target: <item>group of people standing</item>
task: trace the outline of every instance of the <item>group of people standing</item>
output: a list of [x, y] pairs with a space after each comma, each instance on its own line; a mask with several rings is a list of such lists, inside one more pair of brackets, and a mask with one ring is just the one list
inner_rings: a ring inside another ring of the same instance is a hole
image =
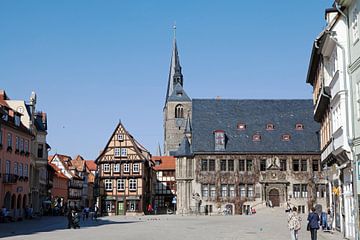
[[83, 221], [88, 220], [89, 216], [93, 221], [97, 221], [98, 211], [99, 210], [97, 206], [95, 205], [94, 207], [90, 209], [89, 207], [82, 208], [81, 212], [79, 211], [75, 208], [70, 207], [67, 212], [68, 226], [69, 230], [71, 228], [77, 229], [75, 228], [80, 228], [80, 213], [82, 216]]
[[[307, 231], [310, 231], [311, 239], [312, 240], [317, 240], [317, 232], [321, 225], [323, 230], [329, 230], [330, 226], [328, 224], [328, 218], [327, 216], [329, 213], [322, 212], [320, 215], [317, 213], [315, 207], [311, 207], [311, 211], [308, 215], [307, 220], [308, 221], [307, 226]], [[291, 237], [292, 240], [298, 240], [298, 233], [301, 228], [301, 223], [302, 219], [301, 218], [298, 214], [297, 209], [298, 208], [294, 207], [293, 208], [289, 210], [288, 221], [288, 227], [290, 231]]]

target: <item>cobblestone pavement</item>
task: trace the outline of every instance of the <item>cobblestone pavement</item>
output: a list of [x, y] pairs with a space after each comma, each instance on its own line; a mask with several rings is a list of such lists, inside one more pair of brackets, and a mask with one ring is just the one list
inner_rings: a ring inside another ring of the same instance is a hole
[[[118, 216], [101, 218], [96, 222], [89, 220], [81, 223], [81, 229], [66, 229], [67, 221], [65, 217], [43, 217], [40, 219], [28, 220], [20, 222], [0, 224], [0, 238], [5, 239], [21, 239], [28, 240], [37, 239], [52, 240], [59, 239], [63, 240], [72, 239], [86, 240], [95, 239], [105, 240], [118, 239], [145, 239], [150, 240], [155, 239], [186, 240], [218, 239], [233, 240], [241, 239], [258, 240], [266, 239], [283, 240], [291, 239], [287, 227], [287, 215], [282, 209], [278, 208], [271, 209], [267, 208], [258, 211], [256, 215], [246, 216], [179, 216], [172, 215], [132, 217]], [[343, 239], [339, 233], [334, 234], [319, 232], [318, 237], [319, 240], [328, 240]], [[299, 240], [310, 239], [310, 233], [306, 231], [306, 217], [304, 214], [303, 219], [303, 226], [299, 235]]]

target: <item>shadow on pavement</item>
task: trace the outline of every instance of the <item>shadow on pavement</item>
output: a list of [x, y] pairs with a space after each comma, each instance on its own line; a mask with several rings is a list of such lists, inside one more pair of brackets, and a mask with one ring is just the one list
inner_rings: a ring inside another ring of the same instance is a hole
[[[8, 237], [12, 237], [22, 235], [29, 235], [42, 232], [50, 232], [60, 230], [64, 230], [75, 231], [79, 229], [68, 229], [68, 222], [66, 217], [43, 217], [40, 219], [36, 219], [28, 220], [17, 222], [4, 223], [0, 223], [0, 238]], [[107, 219], [99, 218], [95, 221], [89, 219], [85, 221], [80, 221], [80, 229], [97, 227], [105, 225], [120, 224], [128, 224], [142, 222], [138, 220], [131, 221], [127, 220], [119, 221], [114, 221]]]

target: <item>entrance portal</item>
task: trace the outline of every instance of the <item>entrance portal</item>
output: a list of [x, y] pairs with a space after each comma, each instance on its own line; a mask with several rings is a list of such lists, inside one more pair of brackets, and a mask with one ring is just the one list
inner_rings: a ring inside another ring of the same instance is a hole
[[275, 207], [279, 207], [280, 205], [280, 200], [279, 191], [276, 189], [271, 189], [269, 193], [269, 199], [272, 203], [272, 206]]

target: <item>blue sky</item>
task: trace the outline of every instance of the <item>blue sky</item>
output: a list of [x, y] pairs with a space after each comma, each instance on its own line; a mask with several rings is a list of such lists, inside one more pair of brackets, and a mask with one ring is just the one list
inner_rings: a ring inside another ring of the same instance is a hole
[[102, 1], [98, 0], [28, 1], [0, 0], [0, 86], [13, 99], [28, 99], [33, 89], [38, 95], [38, 109], [48, 113], [48, 141], [52, 147], [52, 154], [56, 152], [74, 156], [79, 154], [88, 159], [95, 159], [108, 140], [120, 118], [130, 133], [154, 155], [158, 144], [163, 142], [162, 113], [167, 84], [173, 36], [172, 25], [176, 20], [177, 30], [177, 39], [181, 64], [183, 69], [185, 91], [193, 98], [226, 98], [249, 99], [296, 99], [311, 98], [311, 87], [305, 83], [305, 79], [313, 40], [325, 26], [324, 9], [331, 7], [332, 1], [327, 0], [259, 1], [168, 1]]

